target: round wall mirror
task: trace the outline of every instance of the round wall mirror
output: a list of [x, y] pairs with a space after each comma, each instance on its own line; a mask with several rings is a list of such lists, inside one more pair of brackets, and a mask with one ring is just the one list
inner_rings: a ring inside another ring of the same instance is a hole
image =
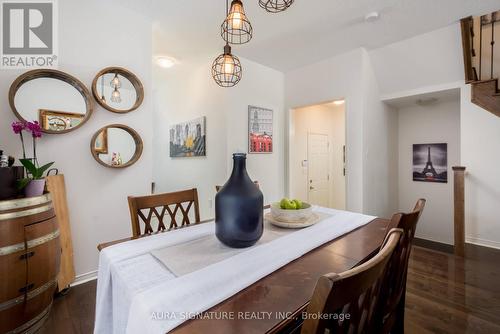
[[119, 124], [113, 124], [104, 127], [97, 131], [92, 138], [90, 146], [92, 155], [97, 162], [106, 167], [113, 168], [124, 168], [132, 165], [139, 160], [143, 149], [143, 143], [139, 134], [134, 130], [127, 126]]
[[9, 102], [12, 110], [17, 117], [22, 121], [39, 121], [43, 132], [56, 134], [69, 132], [83, 125], [90, 117], [93, 111], [93, 103], [90, 93], [83, 83], [76, 78], [66, 73], [57, 70], [45, 69], [40, 69], [27, 72], [18, 77], [12, 84], [9, 91]]
[[131, 72], [123, 68], [117, 67], [108, 67], [99, 72], [94, 79], [92, 85], [92, 91], [95, 99], [102, 107], [112, 112], [119, 113], [125, 113], [130, 112], [136, 109], [142, 104], [144, 97], [144, 91], [143, 86], [139, 79]]

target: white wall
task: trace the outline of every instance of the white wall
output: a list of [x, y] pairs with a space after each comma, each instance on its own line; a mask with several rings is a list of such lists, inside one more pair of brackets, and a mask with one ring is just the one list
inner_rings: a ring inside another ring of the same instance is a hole
[[463, 86], [461, 96], [461, 155], [462, 165], [466, 167], [465, 201], [466, 225], [466, 238], [468, 242], [500, 248], [500, 227], [499, 223], [500, 211], [500, 174], [497, 169], [500, 164], [500, 118], [471, 103], [470, 98], [470, 86]]
[[[274, 110], [274, 152], [270, 154], [247, 154], [247, 170], [251, 178], [259, 181], [266, 203], [279, 200], [284, 194], [284, 147], [283, 143], [284, 111], [283, 74], [279, 72], [241, 58], [243, 69], [243, 78], [239, 84], [232, 88], [219, 88], [210, 75], [212, 56], [207, 55], [196, 59], [183, 60], [178, 66], [168, 70], [155, 69], [154, 78], [155, 104], [154, 129], [154, 157], [153, 172], [158, 192], [167, 192], [194, 187], [198, 189], [202, 220], [214, 217], [213, 203], [215, 195], [215, 185], [224, 185], [232, 169], [232, 152], [247, 152], [248, 140], [247, 136], [248, 122], [248, 105], [256, 105]], [[201, 116], [207, 116], [207, 156], [194, 158], [169, 158], [169, 137], [168, 130], [170, 125]]]
[[[417, 227], [416, 236], [425, 239], [449, 244], [453, 244], [453, 173], [451, 167], [460, 165], [460, 102], [456, 100], [425, 106], [416, 105], [404, 107], [394, 112], [398, 114], [399, 124], [399, 164], [398, 187], [399, 199], [398, 206], [400, 212], [408, 212], [412, 209], [419, 198], [424, 198], [428, 201]], [[448, 143], [448, 183], [439, 183], [417, 182], [412, 180], [412, 156], [413, 144], [424, 144], [427, 143]]]
[[[97, 243], [130, 236], [131, 230], [126, 195], [148, 193], [152, 177], [151, 173], [152, 137], [151, 70], [151, 21], [134, 11], [123, 8], [118, 1], [106, 1], [90, 0], [85, 2], [74, 0], [59, 1], [59, 69], [75, 76], [85, 83], [89, 89], [93, 78], [101, 68], [109, 66], [122, 66], [129, 69], [136, 74], [145, 86], [145, 102], [138, 110], [128, 114], [119, 115], [107, 111], [96, 105], [94, 113], [90, 120], [82, 127], [73, 132], [60, 135], [47, 135], [41, 139], [38, 152], [40, 162], [55, 161], [55, 167], [65, 174], [74, 249], [74, 256], [77, 275], [95, 271], [98, 264]], [[90, 154], [90, 140], [95, 131], [110, 123], [123, 123], [135, 129], [141, 136], [144, 142], [144, 150], [142, 158], [134, 166], [121, 170], [107, 169], [97, 163]], [[0, 146], [10, 155], [21, 156], [20, 144], [17, 137], [11, 134], [10, 123], [16, 120], [5, 98], [0, 100], [0, 116], [2, 120], [0, 124]], [[6, 97], [11, 83], [22, 71], [0, 70], [0, 95]]]
[[444, 28], [395, 43], [378, 49], [372, 50], [369, 53], [380, 89], [381, 95], [388, 95], [420, 89], [424, 87], [433, 87], [451, 83], [464, 81], [464, 73], [461, 42], [460, 27], [458, 23]]
[[294, 109], [291, 115], [290, 170], [290, 197], [305, 200], [308, 198], [308, 186], [309, 186], [307, 165], [302, 164], [303, 160], [308, 160], [308, 133], [324, 134], [328, 135], [329, 141], [329, 153], [330, 157], [329, 166], [330, 183], [329, 190], [329, 203], [330, 207], [338, 209], [345, 209], [346, 195], [346, 190], [345, 177], [343, 174], [343, 147], [345, 144], [345, 112], [343, 106], [336, 106], [331, 103], [302, 108]]
[[397, 172], [397, 138], [398, 134], [397, 117], [392, 108], [380, 100], [380, 89], [371, 60], [367, 52], [363, 52], [363, 79], [360, 85], [363, 93], [363, 124], [362, 128], [363, 136], [363, 209], [365, 213], [386, 217], [390, 217], [395, 212], [398, 195], [398, 191], [396, 178]]

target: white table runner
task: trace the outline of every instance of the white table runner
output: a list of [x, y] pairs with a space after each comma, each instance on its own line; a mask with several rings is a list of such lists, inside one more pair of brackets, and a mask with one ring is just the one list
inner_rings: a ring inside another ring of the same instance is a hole
[[[182, 276], [203, 268], [209, 265], [217, 263], [243, 252], [274, 240], [285, 235], [296, 232], [298, 230], [281, 228], [273, 225], [265, 219], [264, 224], [264, 231], [262, 237], [256, 244], [248, 248], [231, 248], [221, 243], [214, 234], [180, 244], [152, 251], [151, 254], [167, 267], [176, 277]], [[322, 213], [317, 213], [319, 221], [326, 219], [330, 216]]]
[[166, 333], [186, 321], [188, 317], [208, 309], [313, 249], [372, 221], [375, 217], [350, 212], [321, 208], [313, 208], [317, 212], [332, 216], [315, 225], [286, 235], [267, 243], [262, 244], [193, 272], [177, 277], [151, 255], [151, 251], [187, 242], [209, 236], [214, 234], [214, 223], [207, 223], [120, 244], [104, 249], [100, 255], [98, 286], [97, 292], [95, 333], [145, 333]]

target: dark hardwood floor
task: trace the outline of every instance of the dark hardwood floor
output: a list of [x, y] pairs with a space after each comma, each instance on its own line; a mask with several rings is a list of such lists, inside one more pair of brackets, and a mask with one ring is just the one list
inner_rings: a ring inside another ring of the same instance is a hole
[[[500, 333], [500, 251], [468, 246], [466, 259], [456, 257], [451, 254], [414, 246], [409, 266], [407, 288], [405, 325], [407, 333], [415, 334], [438, 333], [451, 333], [455, 334], [466, 333]], [[73, 287], [67, 295], [55, 299], [51, 314], [41, 333], [46, 334], [83, 334], [92, 333], [94, 317], [96, 281]]]

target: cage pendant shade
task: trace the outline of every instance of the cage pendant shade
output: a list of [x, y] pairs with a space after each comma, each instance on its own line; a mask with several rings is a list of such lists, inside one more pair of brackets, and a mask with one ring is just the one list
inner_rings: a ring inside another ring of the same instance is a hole
[[259, 5], [268, 12], [275, 13], [281, 12], [285, 10], [293, 4], [294, 0], [259, 0]]
[[224, 53], [218, 56], [213, 63], [212, 68], [212, 76], [215, 81], [219, 86], [224, 87], [232, 87], [236, 85], [241, 79], [242, 75], [242, 69], [241, 64], [239, 58], [231, 54], [231, 47], [227, 44], [224, 49]]
[[224, 40], [228, 43], [233, 44], [243, 44], [247, 43], [251, 40], [253, 32], [252, 26], [246, 15], [244, 10], [243, 3], [239, 0], [233, 0], [231, 4], [230, 10], [226, 18], [221, 26], [221, 35]]

